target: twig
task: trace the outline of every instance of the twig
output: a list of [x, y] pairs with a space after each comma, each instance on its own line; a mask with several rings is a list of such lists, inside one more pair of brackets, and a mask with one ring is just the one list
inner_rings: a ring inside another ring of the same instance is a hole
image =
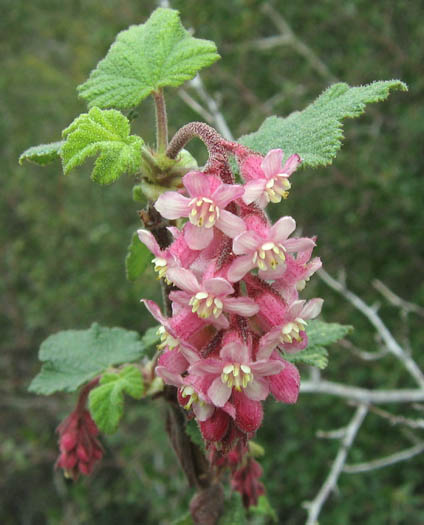
[[389, 403], [406, 403], [419, 402], [424, 400], [424, 389], [418, 389], [379, 390], [371, 390], [358, 387], [350, 386], [339, 383], [322, 380], [317, 382], [313, 381], [305, 381], [301, 383], [300, 393], [314, 393], [327, 394], [362, 403], [384, 404]]
[[375, 310], [369, 306], [360, 298], [355, 294], [349, 290], [339, 281], [330, 276], [325, 270], [322, 269], [317, 272], [320, 278], [330, 287], [339, 293], [344, 297], [369, 320], [383, 340], [389, 351], [399, 359], [420, 387], [424, 389], [424, 375], [416, 363], [411, 356], [407, 354], [394, 338], [381, 319]]
[[339, 476], [343, 469], [349, 450], [353, 443], [357, 433], [367, 413], [368, 409], [366, 405], [359, 405], [348, 426], [336, 457], [334, 461], [329, 474], [314, 500], [307, 503], [308, 515], [306, 525], [313, 525], [317, 524], [317, 519], [324, 504], [331, 492], [335, 489]]
[[178, 91], [178, 94], [183, 101], [192, 109], [197, 113], [207, 122], [211, 125], [214, 123], [214, 116], [210, 113], [183, 88]]
[[415, 456], [424, 452], [424, 442], [421, 442], [415, 446], [394, 454], [378, 459], [366, 462], [350, 465], [344, 465], [343, 472], [351, 474], [366, 472], [386, 467], [402, 461], [408, 460]]
[[387, 348], [385, 347], [379, 351], [375, 352], [370, 352], [362, 350], [355, 346], [351, 341], [347, 340], [340, 340], [338, 343], [342, 346], [348, 349], [356, 356], [365, 361], [372, 361], [380, 359], [386, 356], [389, 352]]
[[373, 287], [384, 296], [387, 301], [393, 305], [408, 313], [413, 312], [420, 316], [424, 317], [424, 308], [419, 305], [407, 301], [399, 297], [382, 282], [375, 278], [372, 282]]
[[340, 439], [344, 437], [346, 433], [346, 427], [342, 427], [344, 428], [337, 429], [330, 431], [326, 431], [318, 430], [315, 435], [319, 438], [324, 439]]
[[393, 426], [398, 424], [405, 425], [411, 428], [417, 429], [424, 429], [424, 419], [415, 419], [407, 418], [403, 416], [399, 416], [386, 411], [380, 408], [371, 406], [370, 405], [369, 410], [381, 417], [388, 420]]
[[[272, 7], [268, 2], [263, 4], [262, 9], [263, 12], [268, 15], [271, 20], [281, 33], [279, 45], [284, 44], [288, 44], [308, 61], [312, 68], [325, 78], [333, 82], [337, 82], [337, 78], [333, 75], [327, 66], [305, 42], [298, 38], [282, 15]], [[274, 38], [274, 45], [277, 40]]]

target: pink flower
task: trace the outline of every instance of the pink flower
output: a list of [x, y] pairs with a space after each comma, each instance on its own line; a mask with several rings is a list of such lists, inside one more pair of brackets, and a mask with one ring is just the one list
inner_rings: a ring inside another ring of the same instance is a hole
[[310, 278], [322, 265], [320, 258], [316, 257], [310, 260], [313, 248], [313, 245], [304, 251], [298, 254], [296, 258], [288, 254], [286, 258], [286, 267], [284, 273], [278, 278], [274, 284], [275, 288], [280, 291], [284, 291], [285, 298], [287, 296], [287, 290], [294, 289], [299, 292], [303, 290]]
[[287, 216], [281, 218], [271, 227], [259, 220], [255, 221], [249, 221], [249, 226], [254, 228], [242, 233], [233, 240], [233, 250], [234, 254], [239, 255], [233, 262], [230, 267], [228, 273], [228, 279], [233, 282], [239, 281], [244, 275], [255, 267], [259, 268], [259, 276], [265, 279], [276, 279], [282, 276], [285, 270], [286, 253], [307, 250], [315, 245], [314, 240], [307, 238], [298, 238], [288, 239], [288, 236], [296, 229], [296, 223], [292, 217]]
[[224, 345], [219, 354], [219, 358], [209, 358], [200, 360], [189, 367], [189, 375], [198, 375], [211, 383], [207, 391], [207, 396], [216, 407], [223, 407], [230, 398], [234, 390], [242, 393], [252, 401], [262, 401], [268, 396], [269, 390], [268, 382], [263, 378], [279, 373], [284, 367], [283, 362], [264, 360], [253, 361], [248, 346], [237, 341]]
[[244, 506], [247, 508], [257, 505], [259, 496], [265, 493], [265, 489], [263, 484], [258, 480], [262, 475], [262, 468], [256, 460], [250, 457], [248, 457], [242, 464], [232, 475], [231, 485], [233, 489], [237, 491], [241, 494]]
[[258, 312], [258, 307], [251, 298], [243, 297], [227, 297], [234, 293], [234, 289], [230, 283], [225, 279], [221, 277], [205, 278], [201, 285], [196, 277], [191, 271], [184, 269], [178, 269], [174, 268], [169, 270], [169, 274], [170, 278], [175, 285], [183, 291], [170, 292], [170, 299], [186, 307], [191, 307], [192, 312], [197, 314], [198, 317], [220, 328], [228, 328], [229, 324], [228, 319], [224, 316], [223, 312], [232, 313], [247, 317], [254, 315]]
[[257, 162], [251, 162], [248, 157], [241, 163], [241, 175], [248, 181], [245, 186], [245, 192], [243, 196], [243, 201], [247, 204], [254, 202], [261, 208], [265, 208], [269, 202], [276, 203], [280, 202], [282, 198], [286, 199], [291, 186], [288, 180], [290, 176], [297, 168], [301, 162], [299, 155], [295, 154], [290, 156], [282, 167], [282, 163], [284, 154], [280, 148], [269, 151], [258, 167]]
[[[286, 311], [282, 319], [275, 324], [273, 328], [266, 333], [260, 340], [259, 349], [257, 356], [258, 359], [268, 359], [273, 351], [278, 346], [282, 346], [286, 352], [301, 350], [305, 348], [308, 342], [306, 332], [307, 321], [318, 316], [322, 308], [323, 300], [318, 297], [307, 302], [304, 300], [299, 300], [292, 303]], [[262, 297], [258, 302], [262, 302]]]
[[190, 197], [185, 197], [176, 192], [166, 192], [160, 195], [154, 206], [164, 218], [175, 219], [188, 216], [189, 220], [184, 229], [184, 237], [189, 247], [195, 250], [201, 250], [207, 247], [213, 239], [214, 227], [219, 229], [232, 239], [246, 229], [244, 223], [241, 218], [225, 209], [230, 203], [243, 195], [244, 189], [239, 185], [233, 185], [225, 184], [216, 176], [199, 172], [189, 172], [183, 178], [183, 183]]

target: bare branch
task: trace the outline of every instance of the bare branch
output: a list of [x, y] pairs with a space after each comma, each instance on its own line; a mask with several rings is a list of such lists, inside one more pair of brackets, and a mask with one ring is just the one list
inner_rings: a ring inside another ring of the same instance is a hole
[[420, 316], [424, 317], [424, 308], [419, 305], [407, 301], [403, 299], [398, 296], [391, 290], [381, 281], [375, 278], [372, 282], [373, 287], [384, 296], [387, 301], [394, 306], [395, 306], [408, 313], [413, 312]]
[[210, 113], [183, 88], [178, 91], [178, 94], [183, 101], [192, 109], [197, 113], [207, 122], [211, 125], [214, 123], [214, 116]]
[[396, 415], [377, 407], [370, 406], [369, 410], [381, 417], [388, 420], [392, 425], [397, 425], [399, 424], [407, 426], [411, 428], [417, 429], [424, 429], [424, 419], [414, 419]]
[[314, 500], [307, 503], [308, 517], [306, 525], [316, 525], [318, 517], [323, 506], [330, 494], [335, 489], [339, 476], [343, 469], [349, 450], [353, 443], [359, 429], [367, 413], [368, 409], [366, 405], [361, 405], [356, 409], [355, 413], [346, 429], [346, 431], [340, 447], [329, 474]]
[[319, 438], [324, 439], [340, 439], [344, 437], [346, 433], [346, 427], [342, 427], [344, 428], [337, 429], [330, 431], [326, 431], [318, 430], [315, 435]]
[[365, 361], [372, 361], [380, 359], [386, 356], [389, 352], [385, 346], [382, 350], [375, 352], [370, 352], [362, 350], [355, 345], [350, 341], [346, 339], [342, 339], [337, 343], [348, 349], [356, 356]]
[[420, 442], [420, 443], [413, 447], [409, 448], [397, 453], [378, 459], [367, 462], [350, 465], [344, 465], [343, 472], [351, 474], [355, 473], [359, 473], [366, 472], [386, 467], [394, 464], [399, 462], [408, 460], [415, 456], [424, 452], [424, 442]]
[[[313, 69], [326, 79], [336, 83], [337, 79], [331, 72], [327, 66], [305, 42], [298, 38], [282, 15], [271, 6], [267, 1], [261, 8], [264, 13], [268, 15], [271, 20], [281, 33], [280, 38], [280, 44], [289, 45], [307, 60]], [[273, 46], [271, 47], [275, 47], [276, 37], [274, 37]], [[264, 44], [262, 41], [262, 47]]]
[[369, 306], [360, 298], [355, 294], [349, 290], [339, 281], [330, 276], [324, 269], [318, 271], [319, 277], [331, 288], [339, 293], [344, 297], [369, 320], [383, 340], [389, 351], [399, 359], [420, 387], [424, 389], [424, 375], [416, 363], [411, 356], [407, 354], [394, 338], [381, 319], [375, 310]]
[[339, 383], [322, 380], [318, 381], [302, 381], [300, 389], [300, 393], [314, 393], [327, 394], [362, 403], [384, 404], [389, 403], [405, 403], [422, 402], [424, 399], [424, 390], [420, 389], [379, 390], [371, 390], [358, 387], [350, 386]]

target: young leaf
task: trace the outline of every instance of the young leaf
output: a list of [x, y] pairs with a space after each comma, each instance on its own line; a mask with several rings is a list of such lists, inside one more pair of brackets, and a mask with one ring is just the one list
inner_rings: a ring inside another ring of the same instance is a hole
[[135, 399], [139, 399], [142, 397], [144, 388], [141, 372], [134, 365], [123, 368], [119, 373], [107, 373], [102, 376], [99, 386], [90, 391], [89, 398], [89, 410], [100, 431], [107, 433], [111, 433], [115, 432], [122, 417], [124, 404], [124, 392]]
[[125, 261], [126, 273], [127, 279], [130, 281], [135, 281], [145, 270], [149, 264], [152, 258], [152, 254], [144, 244], [143, 244], [138, 237], [137, 232], [134, 232], [131, 242], [129, 246]]
[[320, 95], [318, 99], [301, 112], [295, 112], [285, 118], [273, 116], [267, 118], [256, 132], [244, 136], [238, 141], [260, 153], [265, 154], [271, 149], [280, 148], [285, 152], [286, 157], [295, 153], [299, 154], [302, 159], [302, 165], [313, 167], [330, 164], [340, 148], [343, 137], [342, 120], [346, 118], [355, 118], [364, 113], [366, 104], [383, 100], [387, 98], [391, 90], [407, 90], [407, 86], [399, 80], [373, 82], [368, 85], [357, 87], [351, 87], [344, 83], [338, 83], [333, 85]]
[[19, 164], [22, 165], [25, 160], [35, 163], [42, 166], [49, 164], [55, 160], [60, 158], [60, 152], [63, 145], [65, 141], [60, 141], [51, 143], [34, 146], [29, 148], [22, 153], [19, 158]]
[[348, 334], [353, 331], [353, 327], [350, 325], [343, 325], [336, 323], [328, 323], [321, 321], [315, 320], [309, 322], [306, 331], [308, 338], [308, 347], [319, 346], [326, 346], [343, 338]]
[[190, 440], [202, 450], [205, 451], [205, 444], [199, 428], [198, 425], [195, 420], [190, 420], [186, 422], [185, 429], [186, 433], [190, 438]]
[[94, 323], [88, 330], [67, 330], [49, 336], [41, 345], [38, 358], [43, 362], [42, 369], [29, 386], [29, 390], [39, 394], [48, 395], [58, 391], [72, 392], [111, 366], [134, 361], [141, 359], [146, 354], [146, 348], [138, 333], [120, 328], [106, 328]]
[[115, 181], [124, 173], [135, 174], [139, 169], [141, 161], [141, 147], [143, 143], [142, 138], [130, 134], [130, 127], [128, 119], [117, 110], [104, 110], [94, 107], [89, 112], [78, 117], [63, 132], [63, 136], [67, 139], [61, 149], [61, 156], [63, 161], [64, 173], [68, 174], [72, 169], [82, 164], [89, 156], [98, 155], [91, 178], [100, 184], [109, 184]]
[[89, 107], [128, 109], [137, 105], [150, 94], [166, 86], [176, 87], [193, 78], [200, 69], [210, 65], [220, 58], [213, 42], [192, 37], [181, 24], [178, 11], [164, 8], [157, 8], [145, 23], [120, 32], [105, 57], [91, 73], [89, 79], [78, 87], [79, 95], [87, 101]]
[[325, 369], [328, 364], [328, 352], [325, 347], [319, 346], [313, 346], [305, 349], [297, 353], [293, 354], [283, 354], [284, 359], [290, 362], [295, 363], [300, 363], [309, 365], [317, 367], [321, 369]]

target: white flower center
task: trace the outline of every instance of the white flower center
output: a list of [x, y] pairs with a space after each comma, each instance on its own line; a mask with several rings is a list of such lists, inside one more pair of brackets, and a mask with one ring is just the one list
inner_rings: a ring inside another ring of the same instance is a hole
[[273, 203], [278, 203], [283, 199], [287, 199], [291, 185], [287, 178], [289, 175], [282, 173], [282, 174], [278, 174], [268, 181], [266, 185], [265, 192], [267, 199]]
[[198, 402], [199, 398], [197, 394], [194, 389], [190, 386], [183, 386], [181, 389], [181, 394], [183, 398], [189, 398], [187, 402], [183, 407], [187, 410], [191, 409], [192, 404]]
[[223, 308], [223, 302], [218, 298], [212, 295], [202, 291], [197, 293], [190, 298], [189, 304], [192, 308], [192, 312], [197, 314], [200, 318], [205, 319], [213, 315], [216, 319], [221, 315]]
[[168, 269], [167, 263], [166, 259], [159, 257], [155, 257], [152, 261], [154, 264], [154, 269], [158, 274], [158, 279], [164, 278], [167, 280], [168, 284], [172, 284], [166, 279], [166, 273]]
[[281, 343], [292, 343], [294, 340], [300, 342], [301, 340], [300, 331], [304, 331], [307, 324], [304, 320], [300, 318], [296, 318], [295, 320], [284, 325], [281, 330], [280, 339]]
[[271, 242], [266, 242], [255, 252], [253, 256], [252, 261], [260, 270], [271, 270], [275, 269], [278, 265], [283, 263], [286, 259], [285, 254], [285, 247], [281, 244], [276, 245], [275, 243]]
[[225, 366], [221, 374], [221, 381], [225, 384], [230, 388], [235, 387], [239, 391], [247, 386], [253, 379], [253, 375], [250, 367], [244, 364], [232, 363]]
[[161, 326], [157, 331], [157, 334], [161, 337], [161, 341], [157, 346], [158, 349], [161, 350], [167, 347], [171, 350], [176, 349], [179, 345], [179, 341], [172, 336], [166, 331], [165, 327]]
[[189, 219], [192, 224], [199, 227], [209, 228], [213, 227], [220, 214], [220, 210], [218, 206], [210, 199], [205, 197], [194, 197], [190, 202], [191, 210], [189, 215]]

